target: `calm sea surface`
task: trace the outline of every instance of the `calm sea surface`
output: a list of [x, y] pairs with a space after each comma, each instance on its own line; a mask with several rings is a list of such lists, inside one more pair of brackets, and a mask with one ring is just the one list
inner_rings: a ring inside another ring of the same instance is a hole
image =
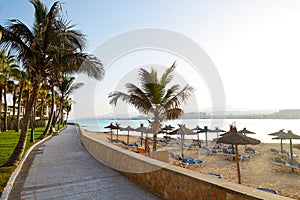
[[[295, 134], [300, 135], [300, 119], [294, 120], [270, 119], [226, 119], [222, 120], [210, 119], [177, 119], [179, 120], [167, 121], [162, 124], [164, 125], [171, 125], [175, 127], [179, 124], [185, 124], [187, 128], [193, 129], [198, 125], [202, 128], [207, 125], [209, 129], [213, 129], [216, 127], [228, 131], [230, 124], [235, 123], [238, 131], [244, 128], [251, 131], [257, 134], [249, 134], [248, 136], [258, 139], [265, 143], [277, 143], [281, 141], [276, 140], [272, 140], [272, 137], [267, 135], [270, 133], [279, 131], [280, 129], [291, 130]], [[80, 119], [76, 120], [69, 120], [69, 122], [75, 122], [80, 124], [86, 130], [98, 132], [109, 131], [109, 129], [103, 128], [111, 123], [119, 123], [121, 127], [126, 127], [129, 125], [134, 128], [140, 127], [141, 122], [146, 127], [149, 125], [147, 120], [116, 120], [96, 119]], [[208, 133], [208, 139], [211, 140], [217, 137], [217, 133]], [[199, 134], [200, 139], [205, 140], [205, 134]], [[130, 134], [133, 135], [140, 135], [140, 133], [132, 131]], [[192, 136], [188, 136], [185, 138], [192, 138], [196, 139], [197, 135]], [[120, 131], [119, 134], [127, 134], [127, 131]], [[293, 140], [293, 143], [300, 143], [300, 140]], [[159, 138], [164, 135], [159, 134]], [[285, 141], [283, 142], [287, 143], [290, 141]]]

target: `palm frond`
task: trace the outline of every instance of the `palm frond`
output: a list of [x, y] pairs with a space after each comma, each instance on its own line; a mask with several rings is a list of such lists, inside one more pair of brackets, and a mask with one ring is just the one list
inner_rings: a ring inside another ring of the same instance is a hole
[[47, 9], [46, 7], [41, 1], [37, 0], [30, 0], [30, 3], [32, 3], [35, 9], [35, 20], [34, 27], [37, 28], [42, 22], [45, 18], [47, 13]]
[[57, 58], [57, 60], [60, 65], [57, 69], [64, 73], [82, 73], [86, 74], [90, 77], [92, 77], [96, 79], [97, 80], [102, 80], [104, 76], [105, 72], [104, 68], [100, 60], [96, 57], [92, 55], [78, 52], [79, 53], [73, 53], [64, 55], [59, 58]]
[[128, 103], [132, 105], [139, 111], [144, 114], [148, 114], [148, 113], [151, 109], [152, 108], [152, 104], [147, 101], [139, 96], [135, 95], [130, 95], [130, 99]]
[[184, 113], [182, 109], [178, 108], [174, 108], [170, 109], [166, 111], [166, 119], [168, 120], [172, 120], [177, 119]]
[[117, 103], [120, 98], [123, 101], [128, 103], [130, 100], [130, 95], [120, 92], [116, 91], [113, 92], [109, 93], [108, 98], [111, 98], [109, 102], [111, 104], [115, 106], [116, 106]]
[[176, 61], [174, 61], [174, 62], [170, 68], [168, 68], [162, 76], [160, 82], [160, 84], [164, 87], [169, 83], [170, 83], [174, 76], [172, 73], [175, 69], [176, 67]]

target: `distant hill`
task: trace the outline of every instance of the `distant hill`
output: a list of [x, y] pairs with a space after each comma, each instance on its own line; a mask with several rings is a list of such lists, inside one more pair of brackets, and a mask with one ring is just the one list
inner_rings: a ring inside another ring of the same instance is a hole
[[201, 113], [185, 113], [182, 118], [190, 119], [203, 118], [201, 119], [218, 118], [235, 119], [300, 119], [300, 109], [284, 109], [286, 110], [282, 110], [274, 112], [267, 111], [263, 112], [259, 112], [255, 111], [251, 112], [251, 111], [244, 112], [236, 111], [226, 112], [225, 116], [223, 115], [215, 115], [199, 112]]
[[300, 109], [288, 109], [284, 110], [281, 110], [277, 112], [275, 112], [269, 115], [271, 118], [275, 118], [275, 119], [279, 118], [288, 119], [300, 119]]

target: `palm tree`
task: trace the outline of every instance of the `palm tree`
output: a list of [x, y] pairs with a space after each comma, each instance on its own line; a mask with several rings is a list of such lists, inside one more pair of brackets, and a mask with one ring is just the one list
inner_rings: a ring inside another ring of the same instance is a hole
[[65, 103], [75, 91], [76, 90], [80, 88], [80, 87], [84, 85], [83, 83], [74, 83], [75, 79], [75, 77], [62, 76], [62, 79], [57, 87], [57, 92], [59, 96], [59, 108], [56, 119], [58, 120], [60, 115], [61, 115], [60, 119], [62, 125], [63, 118], [63, 114]]
[[[15, 65], [15, 61], [14, 56], [10, 55], [10, 51], [6, 56], [5, 51], [1, 51], [3, 52], [0, 52], [0, 58], [1, 62], [0, 67], [1, 76], [3, 91], [4, 107], [4, 111], [3, 122], [4, 120], [3, 129], [5, 131], [7, 131], [7, 111], [8, 107], [7, 102], [8, 84], [9, 79], [11, 74], [12, 69], [17, 67], [19, 66]], [[1, 98], [2, 98], [2, 94], [0, 97]]]
[[110, 98], [110, 104], [116, 105], [119, 99], [125, 102], [134, 106], [137, 110], [146, 115], [151, 115], [150, 124], [153, 131], [153, 151], [156, 151], [156, 141], [158, 132], [161, 127], [161, 123], [165, 120], [169, 120], [178, 118], [179, 116], [183, 114], [183, 110], [180, 108], [181, 102], [185, 102], [190, 95], [194, 90], [191, 86], [187, 85], [181, 90], [179, 85], [174, 85], [168, 88], [167, 86], [173, 78], [173, 72], [175, 68], [175, 61], [172, 66], [166, 70], [159, 80], [158, 78], [156, 70], [152, 68], [150, 72], [144, 69], [139, 69], [139, 79], [141, 84], [141, 88], [131, 83], [127, 83], [125, 86], [127, 90], [127, 93], [116, 91], [110, 93], [108, 97]]
[[17, 113], [16, 128], [16, 132], [19, 132], [20, 128], [20, 121], [21, 107], [23, 100], [23, 95], [24, 89], [28, 83], [28, 76], [27, 76], [25, 71], [21, 70], [16, 70], [15, 68], [14, 77], [17, 82], [18, 80], [18, 88], [19, 88], [17, 100]]
[[74, 101], [70, 98], [68, 98], [67, 100], [66, 98], [64, 109], [65, 107], [66, 115], [67, 115], [66, 118], [66, 123], [68, 121], [69, 113], [70, 113], [72, 109], [72, 105]]
[[32, 85], [29, 100], [25, 109], [25, 114], [23, 120], [23, 124], [19, 141], [13, 153], [3, 166], [17, 165], [21, 158], [25, 147], [29, 125], [29, 122], [39, 88], [54, 71], [65, 73], [69, 73], [84, 72], [98, 80], [102, 80], [104, 73], [104, 69], [100, 61], [95, 57], [82, 52], [85, 46], [86, 41], [85, 37], [81, 32], [74, 30], [74, 26], [69, 24], [66, 20], [60, 17], [61, 5], [58, 1], [54, 3], [49, 10], [45, 5], [38, 0], [30, 0], [35, 9], [35, 21], [32, 29], [28, 27], [20, 21], [15, 19], [9, 21], [9, 23], [6, 27], [0, 26], [0, 31], [2, 31], [2, 38], [0, 42], [4, 48], [10, 48], [16, 52], [17, 57], [22, 63], [28, 74], [31, 74], [30, 80]]

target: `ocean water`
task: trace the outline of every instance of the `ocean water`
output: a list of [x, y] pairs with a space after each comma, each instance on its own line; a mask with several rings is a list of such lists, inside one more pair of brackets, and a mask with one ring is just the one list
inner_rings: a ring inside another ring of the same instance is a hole
[[[230, 124], [235, 123], [238, 131], [244, 128], [251, 131], [257, 134], [249, 134], [246, 136], [252, 137], [258, 139], [262, 142], [267, 143], [279, 143], [281, 140], [274, 140], [267, 134], [279, 131], [280, 129], [291, 130], [295, 134], [300, 135], [300, 120], [298, 119], [293, 120], [273, 119], [229, 119], [219, 120], [205, 119], [179, 119], [177, 120], [167, 121], [162, 124], [164, 125], [171, 125], [177, 128], [179, 124], [185, 124], [186, 127], [192, 129], [196, 127], [197, 125], [202, 128], [207, 125], [209, 129], [215, 129], [216, 126], [228, 132]], [[69, 120], [69, 122], [74, 122], [78, 123], [85, 129], [90, 131], [101, 132], [107, 132], [111, 130], [103, 128], [111, 123], [118, 123], [122, 127], [126, 127], [129, 125], [134, 128], [140, 127], [140, 124], [144, 124], [145, 128], [149, 126], [148, 120], [118, 120], [96, 119], [78, 119], [76, 120]], [[208, 133], [208, 140], [212, 140], [212, 139], [217, 137], [217, 133]], [[198, 137], [202, 140], [205, 140], [205, 133], [200, 133]], [[187, 139], [197, 139], [198, 135], [193, 135], [191, 136], [186, 136]], [[130, 134], [139, 136], [141, 134], [139, 132], [131, 131]], [[119, 134], [122, 134], [126, 135], [128, 131], [119, 131]], [[293, 143], [300, 143], [300, 140], [293, 140]], [[160, 137], [164, 136], [164, 134], [157, 135]], [[289, 143], [289, 141], [284, 141], [284, 143]], [[179, 137], [175, 135], [174, 137]], [[148, 135], [151, 136], [151, 134]]]

